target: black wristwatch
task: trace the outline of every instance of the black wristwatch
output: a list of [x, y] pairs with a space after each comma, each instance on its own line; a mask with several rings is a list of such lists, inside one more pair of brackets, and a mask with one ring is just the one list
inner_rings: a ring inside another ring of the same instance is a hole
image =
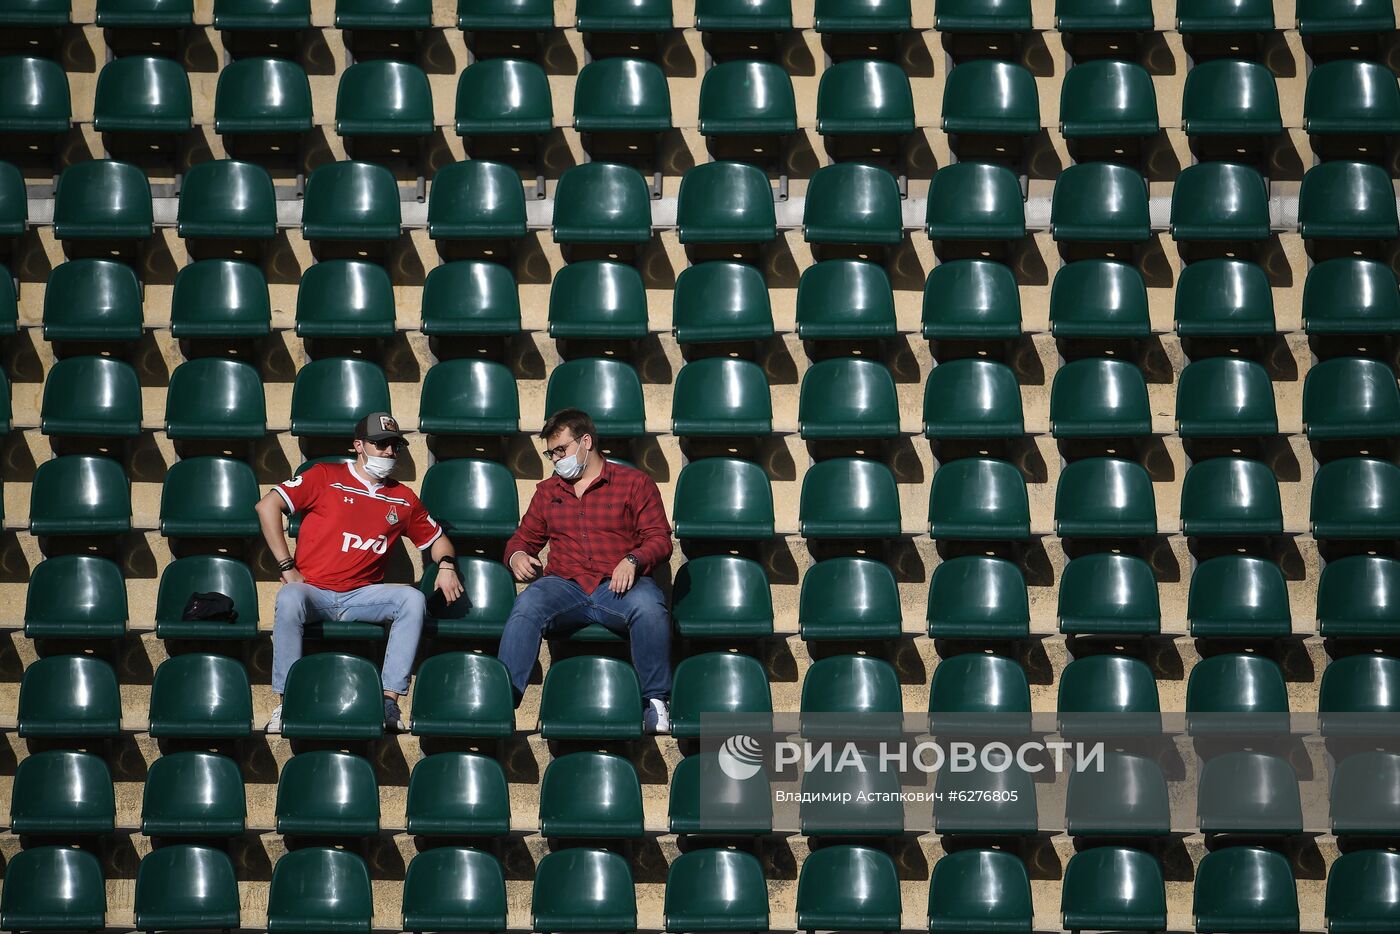
[[630, 561], [634, 566], [639, 566], [639, 562], [634, 554], [629, 553], [624, 556], [624, 560]]
[[447, 568], [452, 569], [455, 575], [459, 573], [456, 563], [455, 556], [446, 556], [438, 561], [438, 571]]

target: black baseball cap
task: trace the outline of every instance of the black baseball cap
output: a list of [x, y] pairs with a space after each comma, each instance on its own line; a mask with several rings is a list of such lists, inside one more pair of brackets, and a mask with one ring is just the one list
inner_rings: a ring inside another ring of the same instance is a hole
[[358, 440], [368, 440], [381, 445], [391, 440], [404, 441], [406, 436], [399, 428], [397, 421], [392, 415], [386, 412], [374, 412], [367, 415], [356, 424], [354, 438]]

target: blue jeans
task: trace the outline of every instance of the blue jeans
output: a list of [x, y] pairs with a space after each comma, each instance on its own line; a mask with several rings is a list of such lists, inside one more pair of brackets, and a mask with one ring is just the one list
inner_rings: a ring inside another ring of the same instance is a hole
[[530, 584], [517, 596], [501, 637], [498, 655], [508, 671], [518, 705], [538, 656], [542, 637], [564, 637], [594, 622], [629, 639], [633, 663], [641, 684], [643, 700], [668, 697], [671, 689], [670, 648], [671, 622], [662, 591], [652, 579], [641, 576], [625, 594], [614, 594], [605, 580], [591, 594], [574, 581], [556, 576], [545, 576]]
[[301, 656], [305, 624], [330, 621], [390, 621], [382, 673], [383, 690], [399, 694], [407, 693], [410, 673], [426, 616], [425, 597], [416, 587], [402, 584], [375, 584], [343, 592], [329, 590], [302, 583], [287, 583], [278, 592], [275, 605], [273, 643], [272, 690], [283, 695], [288, 671]]

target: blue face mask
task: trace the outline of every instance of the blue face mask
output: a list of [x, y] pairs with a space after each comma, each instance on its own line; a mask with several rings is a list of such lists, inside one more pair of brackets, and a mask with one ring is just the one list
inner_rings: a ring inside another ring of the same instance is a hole
[[556, 474], [567, 481], [575, 480], [582, 474], [587, 460], [587, 451], [584, 450], [584, 460], [580, 461], [577, 454], [567, 456], [554, 462], [553, 468]]

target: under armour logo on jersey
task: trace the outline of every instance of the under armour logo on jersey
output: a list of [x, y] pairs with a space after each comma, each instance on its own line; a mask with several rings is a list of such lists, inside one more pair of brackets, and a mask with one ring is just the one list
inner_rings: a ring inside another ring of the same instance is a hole
[[347, 496], [343, 496], [343, 502], [347, 504], [354, 504], [355, 501], [353, 497]]
[[383, 555], [387, 552], [388, 542], [386, 537], [382, 535], [372, 539], [367, 540], [351, 532], [342, 532], [342, 552], [348, 552], [352, 550], [371, 551], [379, 555]]

